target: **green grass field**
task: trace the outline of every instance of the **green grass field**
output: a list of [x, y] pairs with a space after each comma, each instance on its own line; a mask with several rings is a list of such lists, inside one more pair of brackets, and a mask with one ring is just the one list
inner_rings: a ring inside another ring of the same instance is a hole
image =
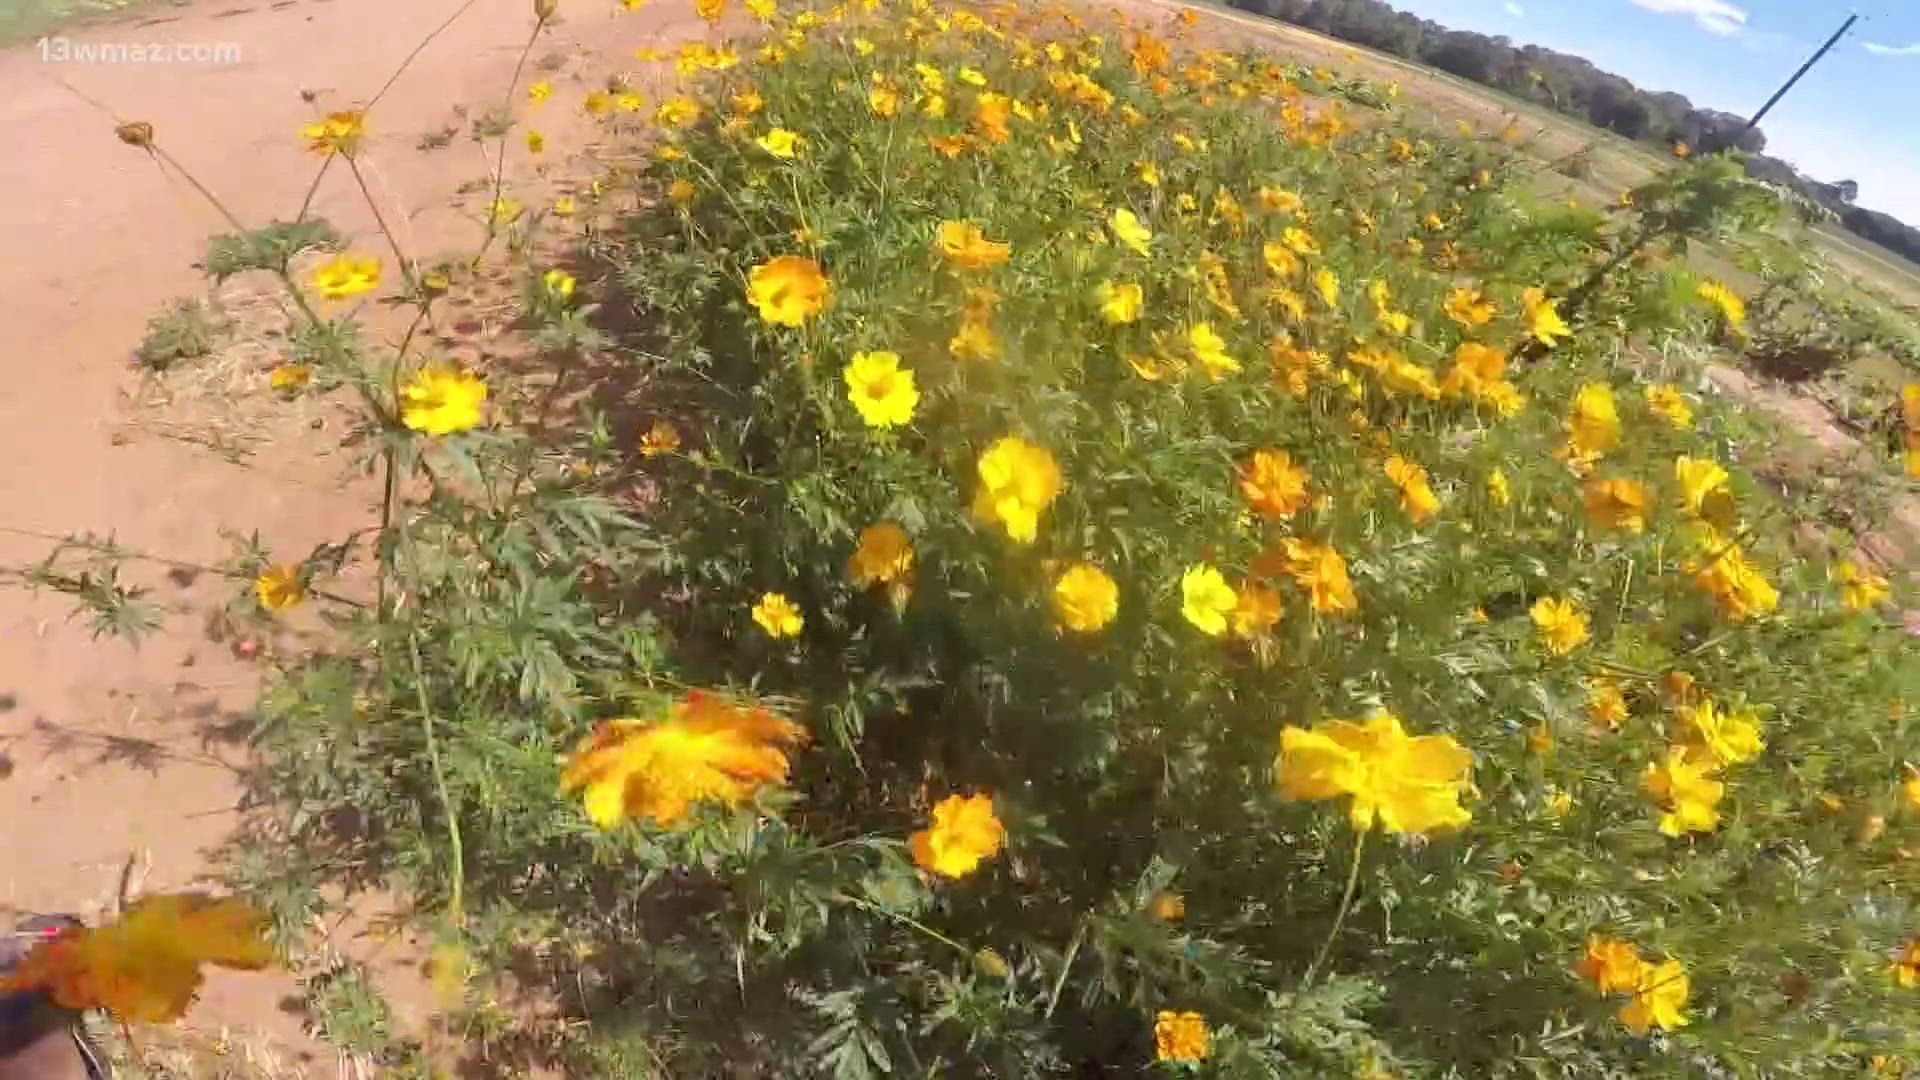
[[[1586, 176], [1568, 181], [1568, 191], [1584, 199], [1608, 202], [1621, 190], [1639, 185], [1666, 162], [1655, 149], [1528, 101], [1423, 65], [1220, 5], [1205, 4], [1217, 16], [1255, 33], [1283, 54], [1291, 54], [1309, 65], [1323, 65], [1378, 81], [1398, 81], [1409, 100], [1448, 122], [1464, 119], [1482, 128], [1502, 125], [1509, 116], [1519, 120], [1533, 154], [1550, 163], [1584, 150], [1592, 168]], [[1900, 256], [1834, 225], [1822, 230], [1822, 253], [1870, 298], [1897, 304], [1920, 304], [1920, 269]]]
[[179, 0], [0, 0], [0, 47], [14, 46], [46, 34], [59, 27]]

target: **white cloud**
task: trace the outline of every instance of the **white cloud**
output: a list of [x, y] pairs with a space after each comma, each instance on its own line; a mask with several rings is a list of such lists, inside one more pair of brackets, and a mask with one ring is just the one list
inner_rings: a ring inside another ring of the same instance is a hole
[[1867, 52], [1879, 56], [1899, 57], [1912, 56], [1920, 56], [1920, 44], [1916, 44], [1904, 46], [1893, 46], [1872, 42], [1866, 42], [1862, 45]]
[[1693, 19], [1697, 25], [1711, 33], [1721, 36], [1734, 36], [1745, 30], [1750, 13], [1727, 0], [1630, 0], [1633, 4], [1657, 13], [1682, 15]]
[[1509, 1], [1504, 6], [1504, 10], [1507, 15], [1517, 18], [1524, 16], [1524, 8], [1518, 3]]

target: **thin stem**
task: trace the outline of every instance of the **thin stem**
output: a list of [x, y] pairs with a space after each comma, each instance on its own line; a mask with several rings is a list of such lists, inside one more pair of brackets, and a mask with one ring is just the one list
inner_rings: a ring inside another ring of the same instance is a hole
[[329, 154], [322, 162], [307, 190], [300, 205], [300, 209], [295, 219], [295, 224], [299, 224], [305, 220], [309, 212], [319, 186], [330, 168], [334, 158], [334, 154]]
[[387, 240], [397, 260], [403, 279], [411, 292], [415, 284], [412, 264], [402, 248], [397, 236], [388, 224], [377, 201], [371, 193], [355, 158], [347, 156], [348, 166], [380, 230]]
[[[508, 141], [512, 128], [510, 123], [501, 131], [494, 165], [492, 197], [487, 209], [486, 232], [481, 245], [473, 260], [476, 264], [485, 256], [498, 232], [498, 216], [497, 210], [504, 186], [504, 160]], [[533, 46], [547, 23], [547, 16], [539, 17], [516, 62], [507, 91], [504, 110], [510, 118], [520, 75]]]
[[126, 1020], [118, 1020], [121, 1027], [121, 1038], [127, 1041], [127, 1049], [142, 1072], [148, 1068], [148, 1061], [146, 1061], [146, 1049], [140, 1048], [140, 1041], [132, 1037], [132, 1025]]
[[244, 233], [250, 230], [228, 209], [224, 203], [190, 173], [168, 152], [156, 142], [151, 142], [145, 147], [156, 159], [172, 169], [214, 207], [215, 207], [236, 231]]
[[[179, 569], [211, 574], [232, 580], [251, 581], [251, 576], [245, 573], [123, 548], [113, 545], [10, 526], [0, 526], [0, 532], [64, 545], [72, 548], [139, 562], [147, 562]], [[312, 595], [349, 607], [365, 609], [364, 602], [322, 590], [312, 589]]]
[[464, 848], [458, 815], [448, 785], [435, 731], [434, 716], [426, 692], [426, 680], [416, 632], [409, 630], [408, 645], [425, 746], [443, 813], [446, 818], [452, 863], [450, 887], [450, 913], [456, 926], [463, 921], [464, 867]]
[[858, 897], [842, 893], [837, 896], [840, 901], [848, 903], [874, 914], [895, 920], [920, 932], [932, 939], [951, 947], [963, 955], [972, 956], [972, 951], [954, 940], [911, 918], [879, 907]]
[[1319, 969], [1329, 953], [1351, 909], [1357, 886], [1368, 830], [1357, 830], [1350, 871], [1335, 919], [1327, 937], [1302, 978], [1301, 987], [1303, 991], [1310, 988]]
[[408, 54], [362, 111], [369, 111], [392, 87], [422, 51], [464, 13], [475, 4], [478, 0], [466, 0], [445, 19], [426, 35]]

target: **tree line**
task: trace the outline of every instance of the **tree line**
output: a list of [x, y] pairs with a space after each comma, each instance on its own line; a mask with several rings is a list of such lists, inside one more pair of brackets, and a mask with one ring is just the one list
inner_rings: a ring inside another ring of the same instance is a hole
[[1767, 138], [1740, 116], [1695, 106], [1684, 94], [1644, 91], [1625, 78], [1600, 69], [1584, 58], [1533, 45], [1516, 45], [1507, 38], [1453, 29], [1393, 8], [1380, 0], [1228, 0], [1235, 7], [1430, 66], [1589, 123], [1629, 139], [1663, 147], [1683, 143], [1696, 152], [1741, 151], [1748, 174], [1787, 187], [1832, 210], [1846, 229], [1920, 264], [1920, 231], [1891, 216], [1855, 205], [1859, 187], [1852, 179], [1827, 184], [1803, 175], [1787, 163], [1764, 153]]

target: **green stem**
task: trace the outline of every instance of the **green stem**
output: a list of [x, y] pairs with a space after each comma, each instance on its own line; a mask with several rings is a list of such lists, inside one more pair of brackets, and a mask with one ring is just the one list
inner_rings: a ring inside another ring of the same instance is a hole
[[[476, 266], [488, 251], [498, 232], [498, 207], [504, 187], [504, 161], [507, 144], [512, 128], [510, 122], [500, 135], [494, 168], [492, 196], [487, 208], [486, 231], [480, 248], [472, 259]], [[538, 20], [518, 58], [510, 78], [504, 109], [511, 116], [515, 92], [526, 61], [539, 35], [546, 25], [547, 19], [542, 15]]]
[[435, 731], [434, 716], [427, 694], [424, 667], [419, 650], [417, 634], [409, 630], [408, 645], [425, 746], [441, 806], [446, 822], [452, 862], [449, 911], [456, 926], [463, 921], [464, 865], [464, 849], [458, 814], [449, 789]]
[[841, 893], [835, 897], [840, 901], [851, 904], [864, 910], [899, 922], [920, 932], [932, 939], [953, 948], [964, 956], [972, 956], [972, 951], [954, 940], [911, 918], [885, 909], [852, 895]]
[[1351, 909], [1357, 886], [1368, 831], [1360, 830], [1356, 834], [1351, 867], [1337, 914], [1328, 934], [1302, 979], [1301, 986], [1302, 991], [1310, 988], [1319, 969], [1329, 953]]

